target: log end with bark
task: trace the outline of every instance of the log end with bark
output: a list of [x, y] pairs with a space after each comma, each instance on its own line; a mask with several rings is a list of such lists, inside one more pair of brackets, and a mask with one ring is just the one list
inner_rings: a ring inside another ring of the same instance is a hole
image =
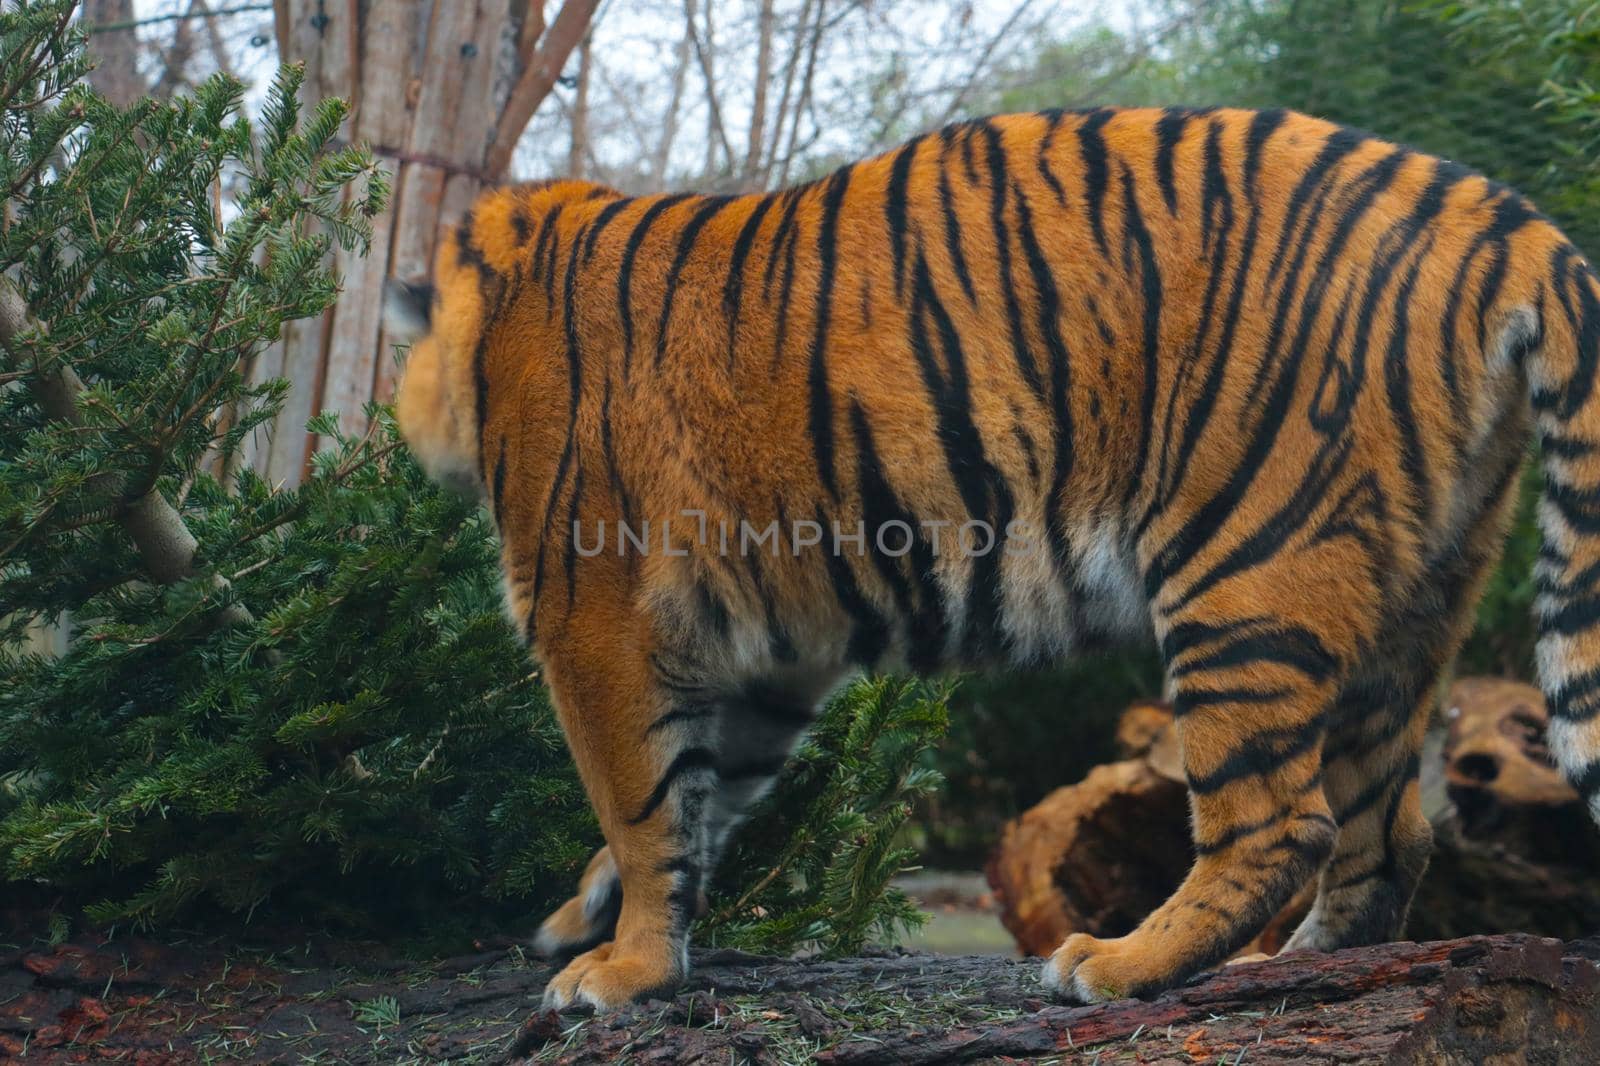
[[1078, 786], [1058, 790], [1006, 827], [1001, 845], [992, 856], [985, 871], [1001, 903], [1001, 920], [1026, 955], [1047, 956], [1072, 932], [1087, 931], [1106, 937], [1123, 936], [1159, 905], [1184, 876], [1192, 858], [1186, 818], [1186, 786], [1160, 773], [1142, 758], [1098, 766]]
[[[1407, 935], [1431, 940], [1515, 931], [1568, 939], [1600, 932], [1600, 836], [1579, 796], [1559, 777], [1544, 741], [1547, 718], [1541, 694], [1532, 686], [1500, 679], [1468, 678], [1453, 684], [1444, 703], [1445, 730], [1422, 764], [1422, 794], [1441, 798], [1429, 815], [1435, 831], [1435, 852], [1412, 908]], [[1169, 709], [1159, 703], [1131, 706], [1118, 727], [1118, 742], [1127, 759], [1098, 767], [1081, 782], [1057, 790], [1007, 826], [986, 870], [1005, 924], [1025, 954], [1048, 955], [1073, 931], [1111, 938], [1126, 933], [1179, 885], [1191, 862], [1188, 800]], [[1280, 949], [1310, 906], [1315, 887], [1308, 885], [1241, 954], [1272, 953]]]

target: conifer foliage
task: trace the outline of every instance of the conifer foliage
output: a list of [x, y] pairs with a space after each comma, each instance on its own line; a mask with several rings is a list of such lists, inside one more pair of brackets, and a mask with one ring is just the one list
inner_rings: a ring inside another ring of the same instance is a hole
[[[338, 295], [329, 248], [364, 249], [387, 194], [387, 178], [363, 149], [337, 143], [346, 108], [335, 100], [301, 115], [296, 68], [280, 73], [257, 124], [241, 114], [242, 85], [219, 75], [188, 97], [116, 110], [82, 84], [86, 61], [69, 0], [0, 4], [0, 779], [0, 882], [42, 884], [98, 922], [158, 925], [208, 915], [270, 915], [383, 933], [528, 923], [570, 891], [599, 836], [534, 668], [502, 616], [493, 525], [474, 504], [434, 488], [410, 459], [381, 408], [362, 439], [342, 438], [330, 413], [309, 428], [332, 442], [299, 488], [271, 487], [238, 460], [243, 443], [279, 410], [289, 382], [252, 382], [251, 362], [289, 320], [319, 315]], [[832, 705], [795, 771], [742, 842], [725, 878], [730, 905], [708, 923], [712, 937], [780, 951], [806, 941], [845, 951], [915, 912], [886, 886], [908, 857], [890, 838], [931, 776], [917, 762], [943, 724], [943, 700], [898, 682], [863, 682]], [[37, 654], [26, 638], [41, 623], [71, 628], [64, 654]]]
[[836, 697], [796, 757], [779, 788], [754, 810], [716, 877], [713, 908], [701, 925], [707, 940], [756, 952], [779, 953], [803, 943], [834, 957], [858, 952], [867, 943], [892, 939], [896, 927], [916, 928], [926, 917], [889, 880], [917, 857], [901, 836], [917, 801], [930, 795], [944, 780], [923, 757], [947, 729], [947, 689], [894, 678], [876, 678], [858, 682]]

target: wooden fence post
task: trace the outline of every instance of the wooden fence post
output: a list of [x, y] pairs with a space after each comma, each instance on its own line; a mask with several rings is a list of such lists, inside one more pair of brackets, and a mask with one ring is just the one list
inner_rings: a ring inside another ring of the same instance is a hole
[[517, 139], [591, 23], [597, 0], [567, 0], [548, 28], [539, 0], [274, 0], [280, 57], [307, 65], [302, 105], [308, 109], [327, 96], [341, 96], [355, 106], [344, 137], [365, 141], [394, 174], [394, 194], [387, 212], [375, 221], [373, 247], [366, 258], [340, 253], [334, 262], [344, 280], [339, 302], [319, 319], [288, 324], [280, 340], [257, 360], [255, 377], [285, 376], [292, 386], [286, 406], [265, 435], [246, 449], [246, 459], [273, 483], [299, 483], [319, 442], [303, 430], [308, 417], [322, 410], [337, 409], [342, 433], [360, 433], [365, 427], [364, 403], [391, 398], [397, 372], [381, 323], [382, 281], [388, 275], [419, 281], [429, 274], [439, 230], [455, 222], [484, 186], [503, 179]]

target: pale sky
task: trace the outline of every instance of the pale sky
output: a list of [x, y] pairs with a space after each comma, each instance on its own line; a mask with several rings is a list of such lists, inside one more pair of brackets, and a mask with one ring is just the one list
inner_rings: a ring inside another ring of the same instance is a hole
[[[938, 100], [936, 88], [966, 79], [991, 40], [1009, 21], [1013, 39], [994, 51], [991, 62], [1018, 48], [1028, 48], [1097, 22], [1121, 30], [1135, 28], [1142, 0], [893, 0], [852, 4], [846, 0], [833, 0], [828, 10], [854, 8], [859, 14], [839, 24], [819, 66], [816, 91], [824, 110], [858, 111], [867, 82], [897, 64], [910, 90]], [[667, 76], [683, 33], [683, 0], [603, 0], [595, 30], [595, 54], [603, 61], [610, 85], [591, 85], [591, 98], [609, 91], [657, 122], [642, 129], [613, 115], [614, 130], [594, 130], [597, 155], [609, 162], [659, 136], [659, 116], [666, 111]], [[529, 176], [548, 172], [565, 162], [564, 106], [572, 91], [560, 87], [533, 122], [519, 152], [518, 165]], [[698, 94], [682, 116], [672, 161], [678, 169], [693, 170], [706, 149], [706, 115]], [[752, 38], [757, 0], [714, 0], [712, 10], [720, 38]], [[841, 117], [815, 146], [818, 154], [858, 152], [863, 134]], [[746, 130], [750, 111], [749, 92], [730, 92], [723, 101], [724, 125], [730, 132]], [[742, 71], [746, 83], [756, 63], [752, 47], [716, 56], [717, 71]], [[790, 41], [777, 41], [775, 67], [787, 54]], [[778, 0], [778, 10], [792, 15], [798, 0]], [[954, 23], [949, 16], [964, 11], [965, 17]]]
[[[1098, 22], [1122, 30], [1135, 28], [1148, 0], [826, 0], [829, 11], [849, 12], [832, 33], [817, 71], [815, 93], [823, 135], [812, 145], [815, 154], [854, 154], [867, 133], [847, 127], [863, 113], [865, 88], [891, 70], [897, 70], [907, 91], [934, 104], [938, 88], [964, 79], [978, 61], [980, 50], [1012, 19], [1011, 36], [994, 54], [998, 59], [1010, 48], [1024, 48]], [[591, 133], [601, 162], [621, 166], [659, 139], [675, 53], [683, 33], [683, 0], [602, 0], [595, 29], [596, 78], [591, 82]], [[743, 139], [750, 108], [748, 85], [754, 65], [753, 48], [737, 49], [736, 39], [750, 40], [757, 0], [711, 0], [718, 45], [715, 60], [719, 83], [736, 85], [723, 94], [724, 125], [732, 142]], [[250, 83], [249, 105], [256, 112], [277, 61], [270, 10], [219, 17], [214, 22], [235, 73]], [[565, 163], [567, 147], [565, 109], [574, 91], [559, 85], [529, 126], [513, 164], [514, 177], [524, 178], [559, 172]], [[704, 156], [707, 132], [702, 85], [695, 67], [668, 170], [693, 171]], [[187, 0], [134, 0], [137, 16], [144, 18], [187, 10]], [[171, 40], [172, 22], [142, 27], [140, 37], [153, 43]], [[792, 19], [800, 0], [778, 0], [777, 9]], [[777, 65], [788, 54], [789, 40], [776, 41]], [[145, 55], [146, 66], [157, 68], [160, 56]], [[548, 18], [560, 7], [552, 0]]]

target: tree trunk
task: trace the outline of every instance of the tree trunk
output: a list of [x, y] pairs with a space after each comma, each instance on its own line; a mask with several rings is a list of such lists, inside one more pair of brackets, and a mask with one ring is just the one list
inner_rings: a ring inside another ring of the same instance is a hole
[[343, 136], [366, 143], [394, 169], [394, 193], [387, 212], [376, 221], [370, 255], [338, 254], [344, 292], [337, 304], [319, 319], [290, 323], [280, 341], [258, 359], [255, 377], [285, 376], [293, 386], [282, 413], [246, 458], [272, 482], [298, 483], [319, 443], [303, 429], [308, 418], [323, 410], [338, 410], [343, 433], [360, 433], [366, 426], [364, 404], [391, 398], [398, 371], [381, 320], [383, 278], [390, 275], [415, 282], [429, 276], [439, 231], [457, 222], [482, 188], [503, 179], [519, 136], [590, 24], [598, 0], [567, 0], [547, 29], [539, 4], [511, 0], [275, 0], [275, 20], [281, 57], [306, 64], [303, 104], [308, 111], [321, 99], [337, 95], [355, 104]]
[[771, 78], [773, 37], [775, 24], [774, 0], [759, 0], [757, 53], [755, 77], [746, 151], [741, 170], [741, 186], [746, 191], [759, 190], [764, 144], [768, 84]]
[[[93, 30], [89, 43], [89, 53], [94, 66], [90, 74], [90, 82], [94, 89], [112, 103], [120, 107], [128, 107], [148, 92], [149, 87], [138, 71], [138, 41], [134, 28], [123, 25], [136, 19], [133, 0], [86, 0], [82, 12], [83, 22]], [[97, 26], [124, 26], [120, 28], [95, 30]]]
[[589, 104], [589, 88], [592, 66], [592, 33], [585, 35], [579, 49], [577, 80], [569, 120], [570, 135], [567, 177], [580, 179], [586, 174], [589, 149], [588, 132]]

